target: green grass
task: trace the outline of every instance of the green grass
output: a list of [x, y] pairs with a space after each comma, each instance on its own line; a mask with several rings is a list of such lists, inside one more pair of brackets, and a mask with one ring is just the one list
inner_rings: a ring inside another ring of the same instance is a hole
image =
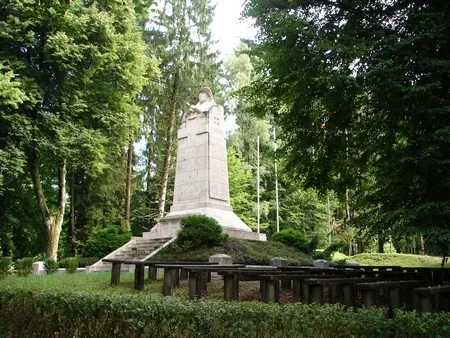
[[[148, 296], [158, 296], [162, 297], [162, 275], [158, 275], [158, 281], [153, 281], [145, 280], [145, 287], [143, 291], [134, 290], [134, 273], [121, 272], [120, 284], [117, 286], [110, 286], [110, 280], [111, 276], [110, 272], [96, 272], [94, 273], [58, 274], [22, 277], [11, 275], [5, 279], [0, 281], [0, 289], [9, 287], [38, 292], [88, 292], [93, 294], [116, 295], [139, 295], [143, 297]], [[223, 300], [223, 280], [213, 280], [208, 285], [208, 289], [201, 297], [206, 300]], [[241, 282], [240, 289], [241, 298], [249, 300], [259, 296], [259, 282]], [[173, 296], [182, 299], [188, 299], [188, 281], [181, 279], [179, 287], [174, 288]]]
[[31, 275], [27, 277], [20, 277], [13, 275], [8, 276], [6, 279], [0, 281], [0, 288], [11, 286], [12, 287], [19, 287], [30, 290], [41, 291], [47, 290], [60, 291], [68, 291], [100, 293], [106, 292], [111, 293], [133, 293], [134, 291], [133, 287], [134, 277], [133, 273], [121, 273], [121, 285], [118, 287], [110, 287], [110, 272], [100, 272], [98, 273], [86, 273], [62, 274], [40, 275], [42, 276]]
[[[423, 255], [401, 254], [396, 254], [388, 253], [390, 254], [367, 253], [358, 254], [350, 257], [339, 253], [335, 253], [333, 257], [333, 261], [340, 261], [344, 260], [357, 262], [362, 265], [370, 265], [381, 266], [394, 265], [406, 267], [431, 267], [436, 268], [440, 267], [442, 257], [438, 257]], [[447, 263], [445, 267], [449, 267]]]

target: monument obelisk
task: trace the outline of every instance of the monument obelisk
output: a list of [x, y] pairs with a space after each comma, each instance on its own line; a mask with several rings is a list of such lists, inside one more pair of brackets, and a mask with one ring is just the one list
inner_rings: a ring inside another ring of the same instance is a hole
[[158, 221], [149, 233], [145, 233], [143, 237], [156, 238], [174, 237], [180, 228], [180, 220], [184, 217], [190, 215], [204, 215], [216, 219], [226, 233], [233, 237], [255, 240], [266, 241], [266, 235], [254, 232], [234, 213], [230, 204], [229, 191], [227, 158], [224, 123], [224, 111], [223, 106], [215, 104], [212, 98], [212, 94], [210, 88], [200, 88], [198, 105], [190, 106], [189, 111], [181, 120], [178, 132], [178, 145], [173, 202], [169, 213]]

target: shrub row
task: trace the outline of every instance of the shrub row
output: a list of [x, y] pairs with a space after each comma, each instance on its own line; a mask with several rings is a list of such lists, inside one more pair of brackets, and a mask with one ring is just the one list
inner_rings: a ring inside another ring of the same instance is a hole
[[432, 313], [418, 314], [414, 312], [397, 311], [393, 319], [387, 319], [382, 309], [346, 309], [340, 305], [317, 306], [298, 303], [283, 306], [253, 302], [195, 301], [188, 301], [170, 297], [131, 295], [106, 295], [68, 292], [62, 293], [34, 292], [8, 287], [0, 291], [0, 325], [2, 337], [27, 337], [31, 336], [46, 337], [54, 336], [63, 337], [213, 337], [334, 337], [448, 337], [450, 333], [450, 318], [447, 313]]

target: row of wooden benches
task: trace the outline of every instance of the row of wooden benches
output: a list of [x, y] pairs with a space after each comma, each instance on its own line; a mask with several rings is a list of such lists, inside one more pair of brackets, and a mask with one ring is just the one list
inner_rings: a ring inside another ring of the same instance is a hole
[[144, 270], [145, 266], [149, 267], [149, 280], [156, 280], [157, 268], [165, 270], [162, 291], [163, 295], [171, 295], [181, 279], [188, 279], [189, 297], [194, 298], [201, 298], [207, 287], [207, 282], [212, 272], [223, 276], [224, 300], [239, 300], [239, 281], [260, 281], [261, 299], [265, 302], [280, 302], [280, 288], [291, 289], [293, 299], [308, 303], [341, 303], [348, 306], [381, 306], [393, 309], [400, 307], [413, 308], [421, 311], [450, 310], [449, 300], [450, 292], [450, 286], [441, 286], [443, 275], [442, 270], [438, 269], [390, 267], [381, 267], [361, 266], [349, 268], [329, 268], [299, 267], [248, 266], [239, 264], [227, 265], [219, 265], [207, 262], [148, 262], [125, 260], [104, 259], [112, 264], [111, 285], [119, 284], [121, 264], [135, 264], [135, 288], [140, 290], [144, 289], [145, 275]]

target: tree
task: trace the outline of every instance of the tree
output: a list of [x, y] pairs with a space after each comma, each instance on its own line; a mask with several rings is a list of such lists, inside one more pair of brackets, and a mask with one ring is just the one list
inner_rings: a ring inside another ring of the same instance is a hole
[[44, 222], [47, 239], [47, 256], [56, 261], [58, 244], [66, 206], [66, 175], [68, 168], [82, 168], [94, 176], [105, 167], [105, 147], [119, 151], [127, 143], [130, 132], [137, 124], [138, 109], [134, 101], [146, 79], [146, 74], [151, 68], [136, 20], [133, 1], [126, 1], [109, 5], [101, 2], [73, 1], [69, 2], [51, 1], [4, 1], [1, 6], [0, 23], [0, 55], [3, 76], [13, 76], [23, 94], [18, 100], [17, 94], [11, 95], [9, 109], [2, 112], [0, 123], [2, 127], [1, 142], [7, 144], [7, 149], [16, 150], [25, 163], [32, 180], [36, 197]]
[[[176, 147], [175, 135], [179, 117], [187, 107], [185, 102], [195, 102], [198, 88], [205, 86], [219, 88], [215, 81], [219, 71], [219, 67], [216, 61], [216, 53], [210, 50], [211, 46], [211, 35], [209, 27], [213, 17], [213, 7], [208, 0], [191, 1], [187, 0], [179, 1], [157, 1], [152, 7], [152, 15], [146, 33], [147, 42], [154, 48], [156, 56], [161, 60], [160, 70], [161, 72], [153, 99], [147, 101], [145, 122], [147, 121], [149, 129], [147, 141], [147, 158], [149, 162], [146, 166], [148, 168], [147, 177], [154, 177], [153, 181], [158, 180], [156, 215], [159, 218], [164, 216], [169, 185], [170, 174], [173, 170], [173, 162], [172, 155]], [[151, 185], [148, 181], [146, 189], [150, 189]]]
[[254, 18], [259, 31], [258, 42], [251, 48], [260, 60], [256, 65], [259, 76], [246, 92], [247, 98], [253, 101], [252, 111], [256, 113], [274, 112], [277, 124], [282, 127], [282, 135], [290, 169], [298, 177], [302, 177], [306, 185], [323, 190], [334, 189], [343, 201], [350, 190], [353, 197], [349, 201], [354, 217], [351, 222], [370, 230], [369, 234], [410, 232], [449, 237], [450, 221], [450, 177], [448, 169], [450, 136], [450, 77], [449, 73], [450, 27], [450, 4], [443, 0], [421, 1], [346, 1], [332, 2], [323, 0], [293, 1], [247, 1], [246, 15]]
[[232, 147], [227, 148], [228, 171], [230, 198], [230, 203], [233, 208], [233, 210], [251, 229], [256, 229], [256, 211], [255, 213], [256, 205], [256, 188], [251, 170], [251, 166], [246, 163], [238, 156]]

